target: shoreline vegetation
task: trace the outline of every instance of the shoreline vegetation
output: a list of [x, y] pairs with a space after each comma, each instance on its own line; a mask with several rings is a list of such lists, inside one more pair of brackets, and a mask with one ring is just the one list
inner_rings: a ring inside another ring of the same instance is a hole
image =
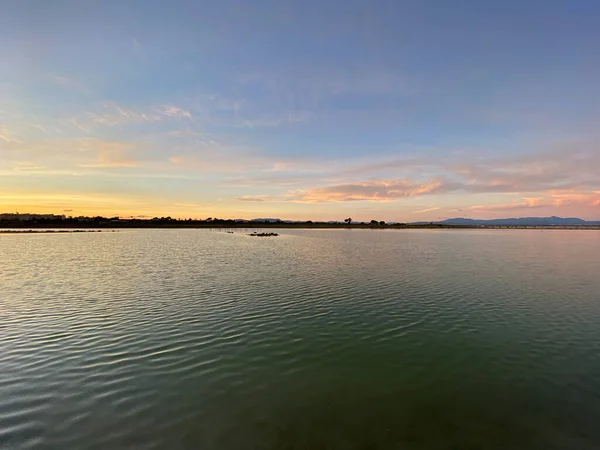
[[282, 221], [277, 219], [242, 221], [238, 220], [211, 218], [203, 220], [189, 219], [176, 219], [169, 217], [157, 217], [150, 219], [133, 218], [129, 219], [98, 217], [77, 217], [51, 216], [26, 219], [21, 218], [5, 219], [0, 218], [0, 233], [51, 232], [56, 229], [65, 232], [101, 231], [97, 229], [154, 229], [177, 228], [234, 230], [272, 229], [371, 229], [375, 230], [426, 229], [538, 229], [543, 230], [550, 229], [573, 230], [600, 230], [600, 225], [590, 224], [567, 225], [545, 224], [541, 223], [528, 225], [492, 224], [485, 225], [475, 224], [419, 223], [387, 223], [383, 221], [357, 222], [347, 219], [342, 222], [315, 222], [311, 221], [299, 222]]
[[[39, 230], [31, 229], [20, 229], [16, 230], [12, 229], [0, 229], [0, 234], [34, 234], [57, 233], [90, 233], [106, 231], [107, 230], [86, 230], [78, 229], [74, 230], [56, 229], [49, 229]], [[117, 230], [111, 230], [111, 232], [115, 232]]]

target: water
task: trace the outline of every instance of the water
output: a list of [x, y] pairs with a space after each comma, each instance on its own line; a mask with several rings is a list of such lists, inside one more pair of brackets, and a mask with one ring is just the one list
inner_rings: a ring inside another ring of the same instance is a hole
[[600, 441], [600, 233], [595, 231], [476, 230], [455, 231], [281, 230], [278, 238], [259, 238], [200, 230], [136, 230], [113, 233], [0, 236], [0, 449], [464, 449], [599, 449]]

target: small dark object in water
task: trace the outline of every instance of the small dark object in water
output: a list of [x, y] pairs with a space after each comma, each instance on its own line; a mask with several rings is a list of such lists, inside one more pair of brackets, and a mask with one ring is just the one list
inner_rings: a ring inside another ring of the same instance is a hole
[[279, 236], [278, 233], [258, 233], [254, 232], [250, 234], [247, 235], [251, 236], [262, 237]]

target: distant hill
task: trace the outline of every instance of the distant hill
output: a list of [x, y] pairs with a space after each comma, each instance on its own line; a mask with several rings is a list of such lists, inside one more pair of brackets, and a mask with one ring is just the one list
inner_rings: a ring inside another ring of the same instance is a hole
[[534, 217], [497, 219], [483, 220], [464, 218], [457, 218], [447, 219], [436, 223], [447, 225], [453, 225], [476, 226], [480, 225], [499, 226], [570, 226], [593, 225], [600, 225], [600, 221], [588, 221], [578, 218], [564, 218], [553, 216], [549, 217]]

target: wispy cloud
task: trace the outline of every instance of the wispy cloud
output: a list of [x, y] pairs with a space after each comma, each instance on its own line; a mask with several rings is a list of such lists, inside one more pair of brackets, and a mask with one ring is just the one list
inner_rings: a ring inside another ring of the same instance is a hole
[[45, 173], [58, 175], [62, 173], [81, 173], [83, 169], [115, 167], [130, 167], [139, 166], [152, 160], [144, 151], [151, 146], [125, 141], [114, 141], [85, 137], [48, 140], [38, 140], [7, 144], [4, 155], [4, 162], [3, 167], [15, 173], [23, 172], [34, 173]]
[[46, 133], [47, 131], [47, 129], [41, 125], [39, 124], [32, 124], [31, 127], [38, 130], [39, 131]]
[[54, 74], [45, 74], [44, 79], [53, 84], [70, 90], [75, 91], [81, 94], [90, 94], [90, 90], [82, 83], [76, 80], [67, 77]]
[[266, 196], [254, 196], [247, 195], [235, 198], [235, 199], [239, 201], [254, 202], [262, 202], [267, 201], [268, 197]]
[[187, 208], [199, 208], [207, 206], [195, 203], [174, 203], [173, 206]]
[[557, 191], [543, 192], [542, 197], [526, 198], [506, 204], [476, 205], [466, 208], [467, 211], [480, 212], [495, 212], [524, 211], [532, 209], [573, 207], [574, 206], [588, 208], [596, 208], [600, 207], [600, 190], [598, 191], [571, 192], [569, 191], [563, 192]]
[[249, 128], [267, 128], [278, 127], [284, 125], [292, 125], [298, 123], [304, 122], [310, 119], [311, 115], [305, 111], [300, 113], [290, 113], [274, 117], [257, 117], [249, 119], [244, 117], [240, 114], [237, 115], [234, 122], [231, 122], [231, 125], [243, 125]]
[[193, 171], [208, 173], [222, 173], [230, 176], [235, 174], [244, 173], [257, 173], [268, 170], [272, 167], [273, 160], [256, 148], [232, 145], [211, 141], [210, 143], [198, 142], [186, 146], [182, 145], [178, 150], [178, 153], [170, 156], [169, 161], [180, 170], [188, 172]]
[[58, 122], [63, 126], [70, 127], [72, 127], [87, 134], [90, 133], [90, 127], [80, 123], [80, 120], [76, 118], [72, 118], [68, 119], [62, 119]]
[[[255, 196], [240, 200], [255, 201], [285, 201], [307, 203], [333, 203], [362, 201], [371, 202], [399, 201], [408, 197], [457, 194], [498, 194], [523, 195], [522, 201], [507, 205], [497, 205], [495, 209], [535, 208], [545, 206], [559, 207], [574, 204], [593, 206], [598, 202], [596, 193], [600, 188], [600, 154], [593, 146], [583, 145], [571, 147], [570, 153], [551, 151], [532, 155], [490, 159], [484, 162], [466, 157], [461, 161], [445, 159], [437, 161], [433, 158], [421, 158], [405, 161], [400, 160], [380, 163], [366, 163], [365, 173], [375, 173], [401, 167], [405, 173], [414, 176], [394, 179], [374, 179], [345, 183], [329, 184], [286, 192], [279, 196]], [[320, 179], [312, 179], [317, 183], [327, 178], [346, 177], [356, 177], [360, 175], [360, 166], [340, 167], [332, 166], [334, 171], [321, 174]], [[433, 205], [414, 213], [423, 213], [435, 211], [437, 206]], [[485, 205], [474, 205], [470, 210], [483, 210], [491, 206]], [[437, 173], [437, 176], [422, 177], [428, 173]], [[311, 182], [310, 178], [306, 177], [304, 182]]]
[[477, 205], [474, 205], [466, 208], [467, 211], [480, 212], [500, 212], [530, 209], [540, 208], [548, 206], [548, 204], [542, 201], [544, 199], [538, 198], [534, 199], [524, 199], [510, 203], [506, 204]]
[[266, 201], [273, 202], [318, 203], [337, 203], [362, 201], [375, 202], [386, 202], [406, 198], [442, 192], [444, 188], [443, 181], [435, 180], [424, 183], [420, 183], [410, 180], [392, 180], [390, 181], [382, 181], [330, 186], [304, 190], [300, 189], [290, 191], [281, 196], [270, 196], [266, 195], [244, 196], [236, 198], [236, 200], [245, 201], [261, 202]]
[[292, 194], [293, 201], [309, 203], [330, 203], [363, 201], [380, 202], [396, 200], [404, 198], [436, 193], [444, 192], [447, 188], [442, 180], [434, 180], [423, 183], [419, 183], [412, 180], [384, 180], [378, 181], [322, 187], [303, 191], [297, 191]]
[[88, 127], [93, 127], [99, 125], [111, 127], [120, 127], [132, 124], [141, 124], [146, 123], [151, 124], [161, 120], [161, 115], [154, 110], [140, 111], [130, 108], [123, 107], [115, 102], [109, 101], [101, 104], [99, 108], [85, 113], [77, 119], [87, 124]]
[[176, 118], [183, 118], [192, 119], [192, 114], [188, 111], [180, 107], [173, 105], [164, 105], [159, 108], [156, 111], [160, 114], [167, 117]]
[[146, 125], [150, 128], [158, 122], [165, 121], [179, 120], [183, 119], [188, 120], [192, 120], [193, 116], [187, 109], [173, 105], [165, 105], [148, 108], [144, 110], [122, 106], [116, 102], [112, 101], [106, 101], [95, 105], [89, 110], [69, 118], [61, 119], [59, 122], [62, 126], [73, 127], [86, 133], [96, 130], [101, 131], [102, 127], [120, 128], [124, 129], [129, 126], [136, 125]]
[[414, 211], [413, 211], [414, 213], [419, 214], [436, 211], [442, 209], [439, 207], [429, 207], [427, 208]]
[[5, 142], [8, 143], [19, 143], [22, 142], [18, 139], [14, 137], [13, 132], [8, 126], [0, 124], [0, 140]]
[[107, 167], [133, 167], [140, 166], [143, 161], [148, 159], [142, 157], [141, 153], [143, 149], [142, 145], [129, 142], [100, 140], [96, 139], [79, 140], [79, 147], [84, 153], [97, 155], [94, 161], [90, 163], [80, 164], [80, 167], [96, 168]]
[[0, 200], [11, 204], [16, 201], [38, 202], [41, 204], [58, 205], [70, 202], [105, 203], [106, 204], [125, 204], [132, 199], [127, 196], [113, 196], [102, 194], [87, 193], [83, 194], [70, 192], [42, 193], [14, 192], [0, 192]]
[[310, 71], [297, 71], [293, 73], [248, 73], [238, 77], [238, 82], [243, 85], [259, 85], [267, 88], [273, 92], [286, 93], [292, 96], [307, 96], [316, 100], [324, 97], [348, 94], [368, 94], [372, 95], [395, 94], [410, 94], [415, 93], [416, 87], [405, 75], [385, 70], [369, 68], [363, 70], [351, 71], [334, 70], [322, 68], [311, 67]]
[[137, 38], [133, 38], [131, 42], [132, 47], [134, 51], [134, 52], [139, 53], [142, 49], [142, 47], [138, 39]]
[[191, 114], [195, 121], [205, 126], [224, 128], [246, 128], [250, 129], [267, 128], [273, 128], [283, 126], [290, 126], [310, 120], [313, 116], [309, 111], [296, 108], [291, 108], [286, 104], [274, 104], [267, 97], [255, 98], [251, 96], [245, 97], [227, 97], [220, 95], [198, 95], [189, 101], [186, 110]]

